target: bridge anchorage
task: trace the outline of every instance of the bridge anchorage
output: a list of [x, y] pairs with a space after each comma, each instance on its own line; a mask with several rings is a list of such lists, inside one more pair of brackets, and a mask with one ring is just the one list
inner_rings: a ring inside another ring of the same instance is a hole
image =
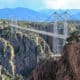
[[11, 28], [11, 33], [15, 32], [14, 31], [14, 28], [16, 32], [16, 29], [27, 31], [33, 32], [36, 33], [43, 35], [52, 37], [53, 41], [52, 42], [52, 49], [53, 47], [52, 51], [56, 54], [52, 56], [54, 57], [58, 57], [59, 56], [60, 58], [62, 51], [62, 49], [66, 41], [66, 39], [69, 35], [67, 34], [69, 34], [69, 30], [67, 20], [67, 18], [69, 14], [68, 15], [66, 11], [62, 16], [61, 16], [55, 12], [53, 15], [53, 17], [55, 20], [53, 22], [53, 32], [49, 32], [41, 30], [39, 30], [40, 28], [37, 29], [24, 27], [19, 26], [17, 22], [17, 18], [14, 22], [14, 20], [11, 20], [11, 23], [9, 25]]

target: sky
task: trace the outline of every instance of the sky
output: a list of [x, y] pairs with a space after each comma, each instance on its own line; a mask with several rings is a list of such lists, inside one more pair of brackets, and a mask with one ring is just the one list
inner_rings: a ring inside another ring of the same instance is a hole
[[20, 7], [29, 8], [35, 10], [44, 9], [48, 8], [49, 9], [80, 9], [80, 0], [0, 0], [0, 9], [5, 8], [13, 8]]

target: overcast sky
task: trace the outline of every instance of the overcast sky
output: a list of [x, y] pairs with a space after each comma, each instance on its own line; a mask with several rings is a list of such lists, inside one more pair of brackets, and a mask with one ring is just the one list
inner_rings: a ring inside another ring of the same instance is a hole
[[12, 8], [19, 7], [30, 8], [35, 10], [48, 8], [55, 9], [80, 9], [80, 0], [0, 0], [0, 8]]

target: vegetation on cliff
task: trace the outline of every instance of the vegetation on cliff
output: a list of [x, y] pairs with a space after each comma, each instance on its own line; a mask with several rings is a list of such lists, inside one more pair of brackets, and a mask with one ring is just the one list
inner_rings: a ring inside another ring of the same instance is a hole
[[[0, 24], [0, 64], [1, 70], [0, 68], [1, 75], [0, 73], [0, 78], [4, 78], [1, 80], [26, 80], [28, 76], [32, 75], [30, 79], [31, 80], [79, 80], [78, 78], [74, 78], [80, 76], [77, 73], [78, 70], [79, 72], [79, 68], [77, 64], [79, 62], [78, 60], [79, 52], [80, 46], [79, 48], [79, 44], [80, 38], [79, 40], [80, 35], [76, 36], [77, 34], [78, 33], [73, 33], [67, 40], [68, 44], [65, 45], [63, 55], [60, 59], [56, 61], [52, 58], [51, 57], [53, 54], [50, 49], [49, 45], [46, 43], [50, 42], [52, 45], [51, 39], [48, 39], [41, 35], [29, 32], [30, 31], [22, 31], [17, 29], [12, 32], [11, 31], [11, 27], [9, 26], [7, 21], [3, 20], [3, 22], [4, 23]], [[52, 32], [53, 28], [53, 24], [43, 23], [32, 23], [23, 21], [19, 21], [18, 24], [19, 25], [23, 27], [37, 28], [38, 25], [38, 27], [42, 26], [41, 30], [45, 30], [51, 32]], [[37, 64], [37, 66], [36, 70], [34, 70], [36, 66]], [[33, 75], [32, 73], [33, 70]], [[77, 53], [77, 57], [76, 55]], [[52, 28], [49, 28], [50, 27]]]
[[2, 38], [0, 38], [0, 80], [22, 80], [22, 77], [21, 77], [17, 75], [15, 75], [15, 71], [14, 73], [15, 70], [14, 59], [14, 50], [12, 46], [9, 42]]
[[[41, 64], [37, 66], [37, 67], [34, 71], [31, 77], [30, 76], [30, 80], [80, 80], [80, 58], [79, 60], [80, 52], [80, 41], [76, 41], [76, 38], [74, 37], [74, 38], [74, 39], [73, 39], [67, 43], [64, 47], [62, 57], [58, 60], [54, 61], [54, 59], [50, 59], [41, 63]], [[77, 39], [79, 39], [80, 37], [78, 33], [76, 36], [77, 36]], [[74, 34], [72, 35], [74, 36], [76, 35]], [[70, 36], [69, 38], [71, 38]], [[73, 40], [75, 39], [75, 41]]]
[[11, 33], [10, 28], [11, 27], [6, 24], [6, 26], [0, 29], [1, 33], [0, 34], [0, 63], [2, 67], [2, 69], [6, 69], [5, 73], [7, 70], [8, 72], [11, 76], [11, 78], [8, 76], [4, 75], [6, 74], [1, 74], [1, 76], [4, 76], [8, 78], [9, 77], [10, 80], [22, 80], [20, 79], [16, 79], [12, 78], [17, 76], [18, 75], [24, 76], [22, 77], [26, 80], [26, 78], [30, 75], [32, 71], [36, 66], [38, 63], [45, 59], [47, 59], [51, 57], [53, 53], [51, 51], [48, 45], [44, 39], [39, 36], [40, 35], [34, 33], [26, 32], [25, 33], [19, 30], [18, 32], [18, 30], [14, 30], [14, 33]]

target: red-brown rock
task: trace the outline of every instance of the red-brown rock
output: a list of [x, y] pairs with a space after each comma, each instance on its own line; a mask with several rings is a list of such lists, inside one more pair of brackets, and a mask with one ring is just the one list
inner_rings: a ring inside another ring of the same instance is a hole
[[38, 65], [36, 69], [33, 73], [29, 80], [80, 80], [80, 43], [78, 42], [71, 42], [67, 44], [64, 46], [62, 57], [57, 61], [53, 61], [55, 60], [51, 59], [47, 61], [42, 62], [42, 64]]

